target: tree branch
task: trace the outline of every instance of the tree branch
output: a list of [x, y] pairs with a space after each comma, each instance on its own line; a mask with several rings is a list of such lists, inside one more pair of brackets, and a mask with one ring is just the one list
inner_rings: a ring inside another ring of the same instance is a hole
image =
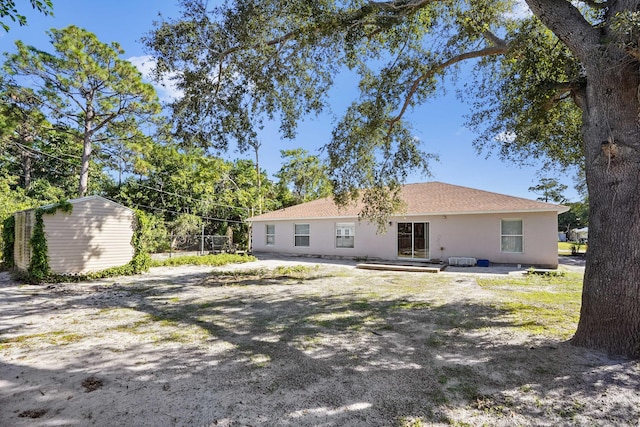
[[[316, 23], [309, 26], [303, 26], [296, 28], [289, 32], [265, 42], [264, 45], [269, 46], [274, 46], [282, 44], [293, 39], [302, 34], [313, 33], [318, 33], [323, 29], [328, 32], [328, 31], [349, 23], [352, 25], [362, 24], [362, 19], [369, 15], [373, 15], [376, 11], [392, 12], [397, 16], [403, 17], [417, 10], [430, 4], [442, 0], [407, 0], [403, 1], [395, 1], [379, 2], [371, 1], [363, 6], [352, 12], [338, 12], [330, 18], [338, 17], [342, 19], [330, 19], [325, 22], [333, 23], [324, 28], [321, 23]], [[256, 43], [250, 46], [242, 45], [235, 46], [218, 53], [218, 57], [220, 63], [229, 55], [239, 51], [258, 48], [260, 45]]]
[[587, 60], [592, 53], [592, 48], [600, 44], [599, 33], [584, 17], [577, 7], [567, 0], [525, 0], [531, 10], [542, 22], [547, 27], [583, 62]]
[[467, 52], [457, 55], [439, 64], [434, 65], [429, 71], [423, 74], [415, 80], [409, 90], [402, 107], [397, 116], [388, 121], [389, 126], [388, 135], [394, 126], [401, 120], [409, 106], [414, 95], [423, 81], [432, 77], [438, 72], [442, 70], [465, 60], [503, 54], [507, 52], [508, 48], [505, 42], [494, 36], [496, 40], [501, 42], [500, 44], [475, 51]]
[[610, 6], [608, 1], [601, 2], [597, 2], [594, 0], [581, 0], [590, 7], [597, 9], [604, 9]]
[[566, 98], [568, 95], [573, 97], [576, 92], [581, 90], [585, 87], [584, 83], [578, 82], [565, 82], [559, 83], [553, 85], [552, 89], [555, 89], [555, 94], [548, 100], [544, 103], [543, 107], [545, 111], [548, 111], [560, 101]]

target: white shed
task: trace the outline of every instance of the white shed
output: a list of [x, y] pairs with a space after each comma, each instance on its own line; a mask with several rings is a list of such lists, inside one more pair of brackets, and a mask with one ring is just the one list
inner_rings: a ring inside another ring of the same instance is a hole
[[[82, 274], [99, 271], [109, 268], [122, 266], [130, 262], [134, 255], [132, 240], [135, 224], [135, 214], [131, 209], [99, 196], [91, 196], [68, 201], [72, 205], [71, 213], [60, 210], [42, 216], [50, 271], [56, 274]], [[34, 230], [36, 208], [15, 213], [15, 230], [14, 259], [16, 268], [24, 271], [28, 269], [32, 253], [30, 242]], [[46, 210], [54, 205], [41, 207]]]

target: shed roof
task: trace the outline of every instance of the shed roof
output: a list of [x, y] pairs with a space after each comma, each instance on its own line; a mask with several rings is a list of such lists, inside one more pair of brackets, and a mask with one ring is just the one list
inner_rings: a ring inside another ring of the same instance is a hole
[[[97, 195], [90, 196], [86, 196], [81, 198], [71, 199], [66, 201], [72, 205], [81, 204], [91, 200], [99, 200], [118, 207], [127, 209], [128, 210], [133, 211], [133, 210], [125, 206], [113, 201]], [[50, 208], [56, 205], [58, 203], [54, 203], [45, 205], [38, 207], [45, 209]], [[38, 208], [31, 208], [23, 211], [30, 211]]]
[[[431, 215], [445, 215], [491, 213], [540, 212], [566, 212], [569, 208], [559, 205], [460, 186], [438, 182], [428, 182], [426, 183], [409, 184], [402, 186], [400, 197], [406, 203], [406, 209], [402, 212], [402, 216]], [[248, 219], [250, 221], [302, 219], [339, 218], [350, 218], [357, 217], [364, 205], [360, 203], [340, 208], [334, 202], [332, 198], [324, 198], [259, 215]]]

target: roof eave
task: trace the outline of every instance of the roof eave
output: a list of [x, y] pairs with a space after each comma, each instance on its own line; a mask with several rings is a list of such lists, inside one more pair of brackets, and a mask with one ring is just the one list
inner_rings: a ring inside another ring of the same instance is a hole
[[[516, 214], [531, 213], [554, 212], [558, 214], [566, 212], [570, 209], [566, 206], [558, 205], [557, 207], [549, 208], [510, 210], [489, 210], [467, 211], [463, 212], [457, 211], [444, 211], [434, 212], [412, 213], [397, 214], [391, 215], [391, 218], [406, 217], [433, 216], [456, 215], [469, 215], [492, 214]], [[360, 217], [356, 215], [349, 215], [345, 216], [319, 216], [307, 217], [303, 216], [297, 217], [277, 218], [279, 217], [267, 218], [254, 217], [244, 220], [247, 222], [280, 221], [294, 221], [311, 220], [334, 219], [359, 219]]]

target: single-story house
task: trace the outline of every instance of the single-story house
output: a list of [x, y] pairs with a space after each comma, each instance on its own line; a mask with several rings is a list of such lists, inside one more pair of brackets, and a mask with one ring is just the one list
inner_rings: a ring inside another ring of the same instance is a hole
[[247, 219], [252, 225], [252, 249], [255, 254], [263, 252], [302, 255], [389, 260], [426, 260], [462, 264], [480, 259], [484, 262], [530, 265], [551, 268], [557, 267], [557, 215], [569, 209], [564, 206], [438, 182], [403, 185], [400, 195], [406, 205], [402, 213], [392, 216], [385, 232], [379, 233], [376, 225], [359, 219], [360, 205], [338, 208], [331, 198], [325, 198], [270, 212]]
[[[49, 266], [52, 273], [61, 274], [83, 274], [125, 265], [134, 257], [132, 242], [135, 224], [135, 214], [131, 209], [99, 196], [90, 196], [67, 201], [71, 206], [70, 213], [60, 209], [42, 215]], [[15, 213], [15, 227], [14, 260], [17, 269], [27, 271], [30, 263], [32, 251], [30, 242], [34, 229], [36, 208]], [[55, 205], [49, 205], [39, 209], [47, 210]]]

